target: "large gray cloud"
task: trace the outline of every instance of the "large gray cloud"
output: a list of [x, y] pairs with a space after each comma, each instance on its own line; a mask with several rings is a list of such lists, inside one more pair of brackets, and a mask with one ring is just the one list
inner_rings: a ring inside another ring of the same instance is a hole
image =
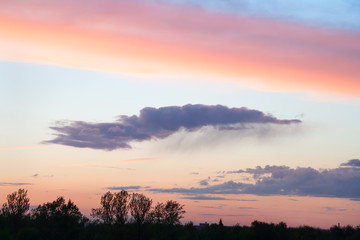
[[360, 168], [356, 167], [342, 167], [324, 170], [317, 170], [313, 168], [292, 168], [285, 166], [268, 166], [264, 167], [249, 168], [245, 170], [231, 171], [227, 174], [250, 174], [254, 181], [253, 184], [239, 182], [229, 181], [219, 184], [213, 185], [209, 185], [205, 187], [181, 188], [163, 189], [153, 189], [154, 192], [179, 193], [187, 195], [206, 194], [243, 194], [266, 195], [286, 195], [303, 196], [326, 197], [347, 198], [355, 200], [360, 200]]
[[84, 147], [98, 149], [113, 150], [119, 148], [131, 148], [130, 142], [149, 140], [155, 138], [162, 139], [182, 129], [189, 131], [194, 131], [206, 126], [212, 126], [216, 127], [220, 130], [239, 130], [244, 129], [244, 124], [283, 124], [287, 125], [302, 122], [299, 120], [281, 120], [257, 110], [252, 110], [245, 108], [230, 108], [220, 105], [211, 106], [205, 105], [190, 105], [181, 106], [174, 106], [162, 107], [157, 109], [148, 107], [141, 110], [139, 116], [121, 116], [116, 122], [108, 123], [91, 123], [80, 121], [58, 122], [56, 126], [50, 128], [56, 131], [56, 138], [45, 142], [84, 148]]

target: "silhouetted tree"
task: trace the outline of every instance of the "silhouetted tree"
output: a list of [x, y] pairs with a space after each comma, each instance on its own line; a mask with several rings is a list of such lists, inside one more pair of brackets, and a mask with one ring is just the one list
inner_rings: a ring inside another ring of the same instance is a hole
[[130, 207], [132, 217], [133, 217], [137, 225], [138, 229], [138, 239], [140, 239], [141, 233], [141, 225], [146, 221], [144, 220], [150, 219], [150, 213], [152, 202], [152, 200], [144, 195], [143, 194], [133, 193], [131, 199], [129, 207]]
[[1, 212], [4, 216], [12, 216], [18, 218], [22, 218], [29, 209], [30, 205], [30, 200], [27, 196], [27, 190], [21, 189], [17, 191], [7, 195], [7, 202], [4, 203], [2, 207]]
[[21, 189], [17, 191], [7, 195], [7, 202], [4, 203], [1, 210], [1, 214], [6, 218], [8, 219], [9, 226], [11, 231], [15, 231], [16, 232], [18, 231], [21, 220], [25, 217], [26, 213], [29, 209], [30, 205], [30, 200], [27, 196], [27, 190]]
[[105, 224], [110, 224], [115, 223], [121, 225], [126, 224], [129, 207], [129, 203], [130, 195], [124, 189], [119, 192], [112, 193], [109, 191], [101, 197], [101, 207], [93, 209], [92, 210], [91, 216], [101, 219]]
[[63, 197], [58, 197], [55, 201], [46, 203], [39, 205], [36, 209], [32, 210], [32, 217], [35, 221], [39, 229], [46, 239], [76, 239], [79, 233], [79, 228], [83, 223], [86, 220], [81, 213], [76, 205], [69, 199], [67, 203]]
[[109, 224], [113, 223], [114, 216], [113, 213], [113, 195], [109, 190], [108, 192], [104, 194], [101, 198], [100, 202], [101, 206], [100, 208], [93, 208], [92, 211], [91, 216], [97, 218], [101, 219], [105, 224]]
[[122, 191], [115, 193], [114, 192], [113, 205], [113, 210], [115, 217], [115, 223], [122, 225], [126, 223], [127, 219], [128, 212], [129, 206], [129, 199], [130, 197], [127, 191], [123, 190]]
[[151, 222], [153, 222], [159, 224], [164, 222], [165, 210], [165, 205], [163, 203], [159, 203], [159, 201], [155, 206], [153, 210], [150, 213]]
[[184, 206], [177, 202], [172, 200], [170, 200], [166, 202], [164, 209], [164, 223], [166, 224], [173, 225], [178, 224], [180, 223], [180, 219], [183, 218], [183, 214], [185, 214], [185, 210], [183, 208]]

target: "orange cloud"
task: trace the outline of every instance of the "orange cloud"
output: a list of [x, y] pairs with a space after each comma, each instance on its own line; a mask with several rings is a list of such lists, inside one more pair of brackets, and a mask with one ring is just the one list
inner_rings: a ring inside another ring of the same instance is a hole
[[195, 7], [174, 5], [159, 2], [131, 1], [117, 1], [109, 0], [87, 3], [86, 6], [69, 0], [59, 1], [30, 0], [28, 1], [5, 1], [0, 11], [0, 56], [5, 59], [25, 61], [71, 67], [137, 74], [170, 75], [184, 75], [223, 78], [242, 82], [251, 87], [268, 90], [285, 91], [301, 91], [334, 93], [360, 97], [360, 34], [338, 30], [328, 30], [268, 19], [230, 15], [210, 12]]

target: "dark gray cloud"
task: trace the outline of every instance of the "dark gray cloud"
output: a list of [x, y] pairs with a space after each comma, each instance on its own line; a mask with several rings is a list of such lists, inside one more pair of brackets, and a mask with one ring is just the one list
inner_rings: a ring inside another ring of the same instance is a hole
[[352, 159], [347, 162], [346, 163], [342, 163], [340, 166], [352, 167], [360, 167], [360, 160], [358, 159]]
[[214, 195], [219, 194], [250, 194], [266, 196], [267, 195], [279, 195], [302, 196], [347, 198], [355, 200], [360, 200], [360, 168], [354, 167], [345, 167], [323, 170], [318, 170], [311, 168], [292, 168], [285, 166], [267, 166], [263, 168], [262, 167], [250, 168], [245, 170], [231, 171], [230, 174], [250, 174], [255, 182], [254, 184], [230, 181], [219, 184], [196, 188], [151, 189], [153, 191], [171, 193], [177, 193], [189, 195], [204, 194]]
[[219, 105], [210, 106], [206, 105], [190, 105], [180, 106], [171, 106], [158, 108], [152, 108], [148, 107], [141, 110], [139, 116], [121, 116], [116, 122], [106, 123], [92, 123], [80, 121], [57, 122], [56, 126], [49, 127], [57, 132], [56, 139], [43, 142], [66, 145], [75, 147], [111, 150], [122, 148], [131, 148], [130, 143], [133, 141], [143, 141], [153, 139], [162, 139], [182, 129], [189, 131], [194, 131], [206, 126], [213, 126], [220, 130], [228, 130], [236, 131], [244, 129], [246, 124], [282, 124], [284, 125], [300, 123], [300, 120], [281, 120], [257, 110], [252, 110], [245, 108], [229, 108], [225, 106]]
[[28, 185], [32, 185], [32, 183], [21, 183], [23, 182], [17, 183], [4, 182], [0, 182], [0, 186], [21, 186]]

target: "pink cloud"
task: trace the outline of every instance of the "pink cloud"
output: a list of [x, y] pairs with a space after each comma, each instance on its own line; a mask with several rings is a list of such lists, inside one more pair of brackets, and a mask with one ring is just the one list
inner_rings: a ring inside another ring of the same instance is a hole
[[4, 58], [19, 60], [109, 71], [129, 72], [136, 74], [178, 74], [222, 77], [244, 82], [252, 87], [269, 90], [323, 92], [359, 96], [360, 90], [360, 34], [345, 31], [322, 29], [291, 23], [281, 22], [276, 20], [208, 12], [202, 9], [184, 5], [174, 5], [161, 2], [133, 1], [116, 1], [110, 0], [81, 3], [67, 0], [60, 1], [30, 0], [28, 1], [4, 1], [0, 10], [0, 27], [2, 27], [0, 46]]

